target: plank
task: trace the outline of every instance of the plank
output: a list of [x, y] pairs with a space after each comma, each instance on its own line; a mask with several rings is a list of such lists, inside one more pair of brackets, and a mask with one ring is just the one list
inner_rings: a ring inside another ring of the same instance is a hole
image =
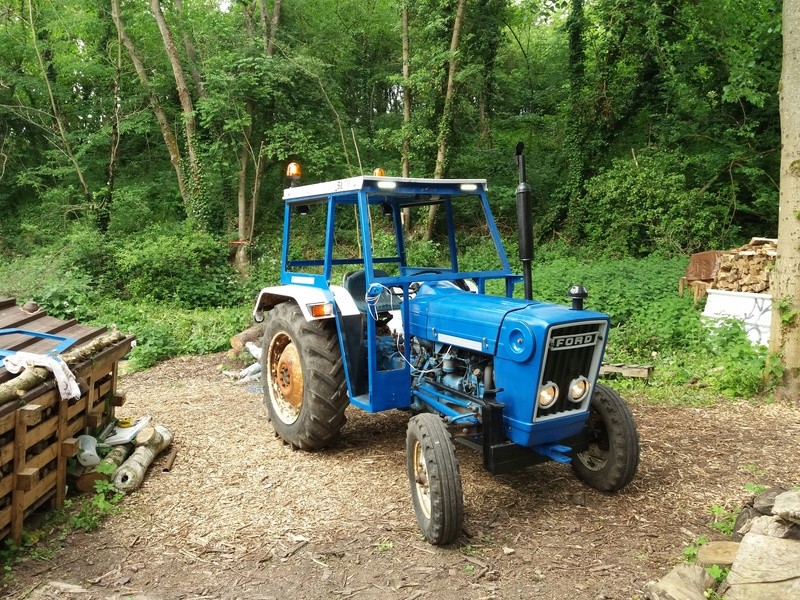
[[600, 369], [600, 376], [603, 377], [613, 374], [619, 375], [626, 377], [645, 379], [649, 379], [652, 375], [653, 369], [653, 365], [636, 365], [614, 364], [603, 364]]

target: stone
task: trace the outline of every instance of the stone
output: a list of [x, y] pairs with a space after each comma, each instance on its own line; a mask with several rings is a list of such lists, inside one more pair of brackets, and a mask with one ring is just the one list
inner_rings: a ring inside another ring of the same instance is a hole
[[706, 567], [713, 565], [718, 565], [722, 567], [727, 567], [733, 564], [739, 549], [740, 543], [729, 541], [713, 541], [703, 545], [698, 549], [696, 562], [697, 566]]
[[773, 487], [755, 496], [753, 503], [753, 507], [760, 513], [766, 515], [772, 515], [773, 506], [777, 496], [786, 492], [785, 488]]
[[777, 538], [800, 540], [800, 526], [776, 516], [761, 516], [754, 519], [750, 522], [749, 532]]
[[751, 521], [756, 517], [761, 516], [761, 514], [753, 508], [747, 506], [742, 508], [737, 517], [733, 527], [733, 532], [730, 539], [735, 542], [740, 541], [749, 530]]
[[800, 490], [791, 490], [778, 495], [775, 500], [773, 509], [773, 513], [785, 520], [800, 524]]
[[726, 580], [717, 593], [729, 600], [767, 600], [800, 598], [800, 545], [797, 541], [775, 538], [751, 532], [744, 537], [740, 544], [739, 552]]
[[666, 575], [659, 580], [648, 583], [645, 588], [644, 592], [646, 600], [706, 600], [705, 590], [716, 585], [713, 579], [703, 568], [696, 565], [682, 564], [675, 567]]

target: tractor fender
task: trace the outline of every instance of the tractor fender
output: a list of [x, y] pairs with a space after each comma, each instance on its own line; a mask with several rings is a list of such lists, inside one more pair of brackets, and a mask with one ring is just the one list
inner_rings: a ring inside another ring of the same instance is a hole
[[340, 286], [332, 286], [328, 289], [292, 284], [262, 288], [257, 298], [253, 311], [255, 321], [261, 323], [264, 319], [264, 314], [277, 305], [289, 301], [294, 301], [299, 307], [306, 321], [334, 318], [334, 314], [321, 317], [313, 317], [309, 307], [318, 304], [330, 303], [335, 305], [343, 316], [356, 315], [360, 313], [350, 294]]

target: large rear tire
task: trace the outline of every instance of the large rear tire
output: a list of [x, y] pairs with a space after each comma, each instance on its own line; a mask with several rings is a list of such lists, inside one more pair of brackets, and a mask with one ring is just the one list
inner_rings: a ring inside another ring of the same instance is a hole
[[463, 496], [459, 466], [450, 434], [441, 418], [434, 414], [424, 413], [411, 417], [407, 432], [407, 467], [415, 515], [419, 526], [427, 541], [434, 545], [451, 543], [460, 533], [463, 526]]
[[589, 418], [584, 433], [588, 437], [589, 447], [585, 452], [576, 453], [572, 462], [573, 468], [578, 477], [590, 486], [600, 491], [609, 492], [617, 491], [629, 483], [636, 474], [639, 461], [639, 440], [632, 414], [626, 403], [617, 392], [601, 384], [597, 384], [591, 401]]
[[298, 306], [291, 301], [277, 305], [268, 315], [262, 342], [262, 378], [265, 404], [276, 434], [294, 447], [311, 450], [327, 447], [338, 435], [346, 420], [344, 413], [348, 403], [344, 372], [336, 329], [332, 319], [306, 321]]

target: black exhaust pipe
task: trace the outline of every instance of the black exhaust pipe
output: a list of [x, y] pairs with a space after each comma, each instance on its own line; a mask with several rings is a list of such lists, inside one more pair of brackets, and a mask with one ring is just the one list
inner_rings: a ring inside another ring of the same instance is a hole
[[532, 300], [532, 270], [533, 248], [531, 205], [531, 190], [526, 180], [525, 162], [523, 153], [524, 149], [523, 141], [516, 144], [516, 161], [519, 172], [519, 184], [516, 189], [516, 201], [518, 225], [519, 247], [519, 257], [522, 264], [524, 289], [524, 296], [526, 300]]

